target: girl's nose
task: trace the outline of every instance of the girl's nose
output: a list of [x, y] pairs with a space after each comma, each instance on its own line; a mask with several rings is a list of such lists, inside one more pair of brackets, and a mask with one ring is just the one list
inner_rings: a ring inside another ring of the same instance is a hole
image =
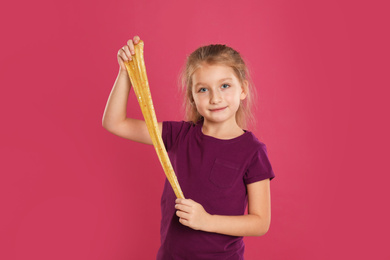
[[212, 104], [216, 104], [221, 102], [222, 101], [222, 97], [220, 93], [217, 91], [213, 93], [212, 94], [212, 95], [210, 99], [210, 103]]

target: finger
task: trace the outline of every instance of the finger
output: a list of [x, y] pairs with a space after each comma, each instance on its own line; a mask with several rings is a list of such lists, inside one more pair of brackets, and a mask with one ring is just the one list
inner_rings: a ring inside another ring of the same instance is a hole
[[136, 37], [135, 35], [133, 39], [135, 44], [136, 44], [140, 41], [140, 37], [136, 35]]
[[177, 209], [184, 212], [190, 213], [192, 211], [192, 207], [186, 205], [180, 204], [176, 204], [175, 207]]
[[181, 204], [185, 205], [190, 206], [194, 205], [195, 202], [193, 200], [189, 199], [181, 199], [180, 203], [178, 204]]
[[187, 199], [183, 199], [179, 198], [175, 200], [175, 203], [178, 204], [183, 204], [183, 202], [189, 200]]
[[177, 204], [179, 206], [184, 206], [188, 208], [189, 207], [194, 207], [195, 205], [193, 201], [189, 201], [185, 199], [181, 199], [175, 204], [175, 208]]
[[124, 61], [128, 61], [129, 60], [124, 50], [122, 49], [121, 48], [118, 52], [118, 57]]
[[132, 55], [136, 54], [135, 53], [134, 48], [134, 44], [132, 40], [128, 40], [127, 45], [129, 48]]
[[182, 225], [189, 226], [189, 221], [185, 219], [180, 218], [179, 221]]
[[131, 55], [129, 47], [126, 45], [122, 47], [122, 49], [125, 53], [129, 60], [132, 60], [132, 55]]
[[182, 218], [188, 220], [189, 216], [189, 214], [185, 212], [178, 210], [177, 212], [176, 210], [176, 215], [180, 218]]

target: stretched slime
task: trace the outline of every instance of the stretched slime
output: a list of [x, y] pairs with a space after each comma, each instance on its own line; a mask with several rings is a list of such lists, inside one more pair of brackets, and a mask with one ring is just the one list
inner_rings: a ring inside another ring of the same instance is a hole
[[135, 55], [132, 56], [132, 60], [125, 62], [125, 65], [129, 75], [131, 83], [133, 87], [144, 118], [155, 149], [163, 169], [167, 178], [170, 183], [177, 198], [184, 198], [184, 197], [166, 150], [161, 136], [153, 104], [145, 67], [143, 52], [144, 43], [141, 39], [139, 43], [134, 45], [135, 49]]

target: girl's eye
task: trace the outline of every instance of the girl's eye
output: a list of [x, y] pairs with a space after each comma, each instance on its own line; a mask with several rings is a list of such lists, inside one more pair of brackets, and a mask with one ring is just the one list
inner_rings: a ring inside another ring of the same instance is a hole
[[204, 92], [208, 90], [205, 88], [201, 88], [200, 87], [199, 92]]
[[228, 88], [229, 87], [231, 86], [227, 84], [223, 84], [221, 87], [224, 89]]

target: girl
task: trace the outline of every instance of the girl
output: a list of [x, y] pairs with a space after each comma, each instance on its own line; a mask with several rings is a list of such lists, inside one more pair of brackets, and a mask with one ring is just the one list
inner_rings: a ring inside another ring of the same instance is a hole
[[[176, 199], [174, 192], [166, 179], [161, 201], [162, 218], [161, 223], [161, 245], [156, 259], [243, 259], [244, 251], [243, 236], [262, 236], [269, 230], [271, 214], [270, 201], [270, 182], [275, 176], [267, 156], [266, 146], [249, 131], [243, 130], [250, 115], [249, 105], [251, 94], [251, 86], [246, 65], [238, 52], [224, 45], [210, 45], [198, 48], [188, 58], [182, 77], [186, 95], [185, 101], [188, 120], [179, 122], [169, 121], [159, 122], [159, 128], [175, 172], [186, 199]], [[130, 82], [124, 62], [132, 59], [135, 44], [141, 39], [136, 35], [133, 40], [129, 40], [125, 46], [118, 51], [117, 56], [120, 69], [107, 103], [103, 117], [103, 127], [113, 134], [135, 141], [153, 145], [144, 121], [126, 117], [126, 108], [130, 87]], [[248, 215], [244, 212], [248, 204]]]

